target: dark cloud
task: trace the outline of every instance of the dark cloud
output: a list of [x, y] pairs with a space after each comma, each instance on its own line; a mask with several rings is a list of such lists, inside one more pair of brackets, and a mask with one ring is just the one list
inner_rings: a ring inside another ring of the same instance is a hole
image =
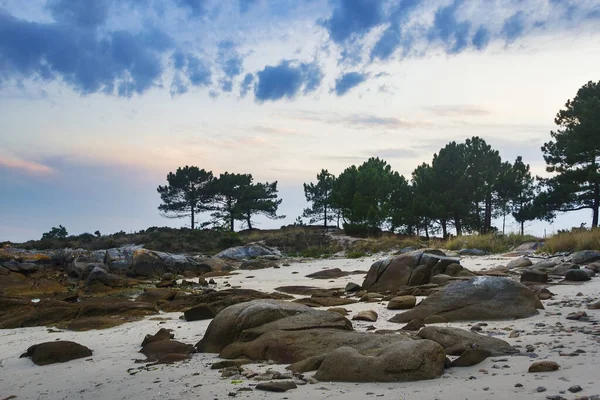
[[95, 0], [91, 1], [71, 0], [49, 0], [47, 6], [55, 20], [84, 27], [87, 26], [95, 26], [102, 25], [107, 19], [112, 0]]
[[336, 43], [341, 44], [355, 35], [360, 36], [366, 34], [373, 28], [384, 22], [383, 0], [338, 0], [330, 18], [322, 22], [322, 26], [326, 28], [331, 39]]
[[171, 40], [167, 35], [155, 28], [136, 33], [125, 31], [114, 31], [100, 35], [96, 30], [82, 29], [75, 25], [60, 22], [52, 23], [31, 22], [16, 18], [0, 10], [0, 80], [19, 79], [27, 78], [48, 81], [60, 79], [79, 93], [88, 94], [99, 92], [128, 97], [134, 94], [140, 94], [159, 84], [163, 69], [161, 58], [162, 53], [171, 47]]
[[176, 51], [172, 56], [173, 65], [176, 71], [175, 77], [171, 86], [171, 94], [172, 96], [184, 94], [189, 91], [189, 87], [201, 87], [210, 85], [212, 82], [212, 73], [208, 63], [194, 54], [188, 52]]
[[476, 32], [473, 37], [472, 42], [473, 46], [478, 50], [484, 50], [487, 46], [489, 44], [490, 38], [490, 33], [489, 31], [485, 26], [481, 25]]
[[411, 36], [402, 32], [402, 26], [406, 21], [412, 12], [420, 5], [422, 0], [400, 0], [393, 10], [389, 19], [390, 25], [380, 37], [371, 50], [370, 56], [371, 60], [378, 59], [386, 61], [395, 53], [398, 48], [403, 48], [405, 55], [412, 46], [413, 42]]
[[255, 78], [253, 74], [251, 73], [247, 73], [242, 81], [240, 91], [240, 97], [245, 97], [246, 95], [250, 90]]
[[276, 66], [266, 66], [263, 70], [256, 72], [257, 82], [254, 89], [255, 99], [260, 102], [280, 100], [284, 98], [290, 99], [295, 98], [299, 93], [307, 94], [315, 90], [320, 86], [323, 76], [319, 66], [314, 63], [299, 63], [288, 60], [284, 60]]
[[242, 65], [243, 61], [242, 58], [238, 52], [234, 43], [230, 41], [221, 41], [218, 45], [218, 61], [223, 71], [227, 77], [232, 78], [241, 74], [242, 72]]
[[438, 8], [434, 17], [434, 25], [429, 29], [428, 38], [431, 41], [440, 40], [444, 45], [446, 52], [453, 54], [459, 53], [469, 46], [469, 36], [471, 28], [471, 21], [458, 21], [456, 17], [456, 10], [463, 4], [464, 0], [454, 0], [450, 5]]
[[334, 90], [337, 96], [342, 96], [348, 92], [348, 91], [362, 83], [368, 78], [368, 74], [364, 73], [356, 72], [350, 72], [344, 74], [335, 80], [335, 86]]
[[525, 16], [523, 11], [518, 11], [510, 17], [505, 20], [501, 33], [502, 37], [510, 44], [523, 35], [525, 28]]

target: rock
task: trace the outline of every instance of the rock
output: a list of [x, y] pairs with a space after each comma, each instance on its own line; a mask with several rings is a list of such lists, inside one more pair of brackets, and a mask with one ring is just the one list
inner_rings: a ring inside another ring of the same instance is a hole
[[254, 258], [267, 255], [281, 256], [281, 253], [277, 250], [273, 248], [267, 247], [266, 245], [258, 243], [252, 243], [247, 245], [234, 247], [224, 250], [213, 257], [218, 258], [222, 258], [237, 259], [237, 260]]
[[169, 354], [177, 354], [188, 355], [196, 352], [194, 346], [173, 340], [164, 340], [160, 341], [148, 342], [139, 352], [147, 356], [148, 361], [156, 361]]
[[152, 335], [146, 335], [142, 343], [142, 347], [149, 343], [160, 341], [170, 340], [174, 338], [174, 335], [170, 329], [161, 328], [156, 334]]
[[363, 288], [369, 291], [390, 291], [394, 292], [404, 286], [417, 286], [423, 284], [429, 283], [431, 276], [445, 273], [446, 267], [459, 261], [458, 259], [446, 257], [443, 252], [437, 250], [425, 249], [402, 254], [375, 262], [370, 268], [362, 285]]
[[360, 290], [361, 290], [361, 286], [355, 283], [351, 282], [350, 282], [346, 285], [345, 290], [345, 291], [350, 292], [356, 292]]
[[20, 357], [30, 357], [36, 365], [46, 365], [56, 363], [61, 363], [80, 358], [88, 357], [92, 355], [92, 350], [84, 346], [74, 342], [68, 341], [53, 341], [51, 342], [45, 342], [29, 347], [26, 352]]
[[589, 303], [587, 306], [588, 309], [593, 309], [595, 310], [600, 309], [600, 300], [596, 301], [592, 303]]
[[521, 257], [516, 259], [509, 262], [506, 267], [510, 270], [511, 269], [520, 268], [524, 268], [533, 265], [532, 261], [527, 257]]
[[574, 385], [570, 387], [569, 386], [568, 391], [572, 393], [576, 393], [581, 391], [583, 390], [580, 385]]
[[546, 388], [542, 386], [538, 386], [535, 390], [539, 393], [544, 392], [547, 390]]
[[565, 280], [570, 281], [587, 281], [591, 280], [591, 277], [584, 270], [580, 269], [569, 269], [565, 274]]
[[424, 327], [425, 327], [425, 325], [422, 320], [417, 319], [413, 319], [415, 320], [412, 320], [402, 328], [401, 327], [402, 330], [413, 331], [417, 331]]
[[366, 311], [362, 311], [357, 314], [353, 316], [352, 320], [375, 322], [377, 321], [378, 315], [374, 310], [364, 310]]
[[438, 315], [449, 321], [454, 321], [523, 318], [537, 314], [539, 309], [543, 309], [543, 306], [535, 293], [522, 284], [506, 278], [484, 276], [480, 276], [465, 282], [455, 282], [445, 287], [439, 292], [433, 293], [414, 308], [391, 318], [390, 322], [404, 323], [414, 319], [423, 319], [432, 315]]
[[323, 354], [310, 357], [292, 364], [285, 368], [295, 372], [302, 373], [312, 371], [316, 371], [320, 366], [323, 361], [328, 354]]
[[588, 276], [593, 277], [597, 274], [596, 273], [593, 269], [591, 269], [586, 266], [586, 267], [582, 269], [584, 272], [588, 274]]
[[484, 256], [489, 254], [489, 252], [482, 250], [478, 249], [474, 249], [464, 248], [460, 250], [459, 250], [458, 254], [461, 256]]
[[184, 317], [186, 321], [194, 321], [210, 319], [214, 318], [216, 314], [215, 310], [211, 306], [207, 304], [200, 304], [189, 309], [184, 312]]
[[274, 268], [278, 266], [277, 262], [264, 259], [252, 259], [250, 260], [244, 260], [240, 265], [239, 269], [244, 270], [256, 270], [270, 268]]
[[551, 275], [557, 275], [564, 276], [569, 270], [574, 269], [579, 269], [579, 266], [571, 263], [560, 263], [553, 267], [548, 270], [548, 274]]
[[544, 245], [544, 243], [542, 242], [526, 242], [516, 247], [513, 251], [513, 252], [520, 253], [525, 253], [529, 254], [533, 253]]
[[528, 372], [533, 373], [546, 372], [550, 372], [555, 371], [559, 369], [559, 365], [556, 362], [544, 360], [545, 361], [538, 361], [531, 364], [528, 370]]
[[127, 273], [133, 277], [160, 278], [166, 273], [181, 274], [188, 271], [198, 274], [206, 273], [211, 271], [210, 267], [198, 263], [192, 258], [185, 255], [167, 253], [142, 249], [135, 249], [131, 256], [131, 265]]
[[458, 358], [451, 362], [451, 367], [466, 367], [478, 364], [483, 361], [487, 358], [491, 356], [491, 352], [487, 350], [477, 349], [466, 349]]
[[461, 355], [465, 350], [474, 349], [489, 351], [492, 356], [498, 356], [518, 353], [519, 351], [501, 339], [482, 335], [457, 328], [447, 327], [436, 327], [428, 326], [419, 331], [418, 336], [422, 338], [434, 341], [444, 347], [448, 355]]
[[441, 316], [437, 315], [429, 315], [424, 318], [423, 323], [427, 325], [432, 324], [445, 323], [449, 322], [447, 319]]
[[535, 269], [527, 269], [522, 272], [520, 280], [522, 282], [533, 282], [544, 283], [548, 282], [548, 273], [541, 270]]
[[292, 302], [305, 305], [311, 307], [335, 307], [340, 306], [357, 303], [357, 301], [352, 299], [347, 298], [329, 297], [322, 297], [314, 296], [310, 298], [303, 298], [295, 300]]
[[571, 257], [571, 262], [574, 264], [580, 264], [578, 265], [588, 264], [600, 260], [600, 251], [594, 250], [586, 250], [573, 253]]
[[338, 313], [343, 316], [345, 316], [349, 314], [349, 310], [346, 309], [342, 307], [333, 307], [331, 308], [330, 308], [326, 311]]
[[307, 277], [315, 279], [333, 279], [347, 276], [357, 274], [365, 274], [368, 272], [359, 270], [351, 271], [343, 271], [339, 268], [330, 269], [319, 271], [305, 276]]
[[151, 289], [146, 288], [143, 293], [136, 298], [136, 302], [157, 303], [157, 302], [174, 300], [174, 299], [178, 292], [175, 290], [163, 288]]
[[417, 300], [415, 296], [399, 296], [391, 299], [388, 303], [387, 308], [391, 310], [400, 310], [409, 309], [413, 308], [416, 304], [416, 300]]
[[297, 388], [297, 386], [294, 382], [290, 381], [277, 381], [273, 382], [262, 382], [254, 387], [258, 390], [273, 392], [285, 392], [289, 390]]
[[349, 347], [341, 347], [328, 354], [319, 367], [314, 377], [320, 381], [369, 382], [411, 381], [436, 378], [442, 374], [444, 369], [445, 354], [443, 348], [434, 342], [426, 341], [408, 341], [398, 342], [384, 348], [374, 355], [363, 355], [356, 349]]
[[243, 330], [253, 328], [299, 313], [308, 312], [310, 308], [301, 304], [271, 300], [256, 300], [238, 304], [228, 307], [219, 313], [211, 322], [208, 327], [204, 336], [196, 346], [200, 352], [213, 353], [219, 353], [223, 348], [237, 340]]
[[223, 360], [216, 362], [211, 365], [211, 369], [221, 369], [231, 367], [239, 367], [247, 364], [252, 363], [252, 360], [246, 359], [235, 359], [231, 360]]
[[89, 287], [96, 283], [100, 283], [106, 286], [111, 287], [117, 287], [126, 285], [126, 281], [122, 278], [116, 275], [108, 273], [106, 270], [100, 267], [96, 266], [88, 275], [86, 280], [85, 285]]
[[533, 268], [536, 269], [542, 270], [546, 270], [550, 269], [554, 267], [559, 263], [557, 259], [548, 259], [546, 260], [542, 260], [532, 265]]

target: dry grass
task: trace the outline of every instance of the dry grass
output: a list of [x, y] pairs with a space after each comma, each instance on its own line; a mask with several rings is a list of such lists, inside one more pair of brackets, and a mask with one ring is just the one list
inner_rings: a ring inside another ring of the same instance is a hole
[[485, 235], [467, 235], [458, 237], [454, 237], [444, 242], [443, 241], [436, 244], [436, 247], [441, 248], [445, 248], [451, 250], [459, 250], [465, 248], [478, 249], [493, 253], [499, 253], [508, 251], [521, 244], [528, 242], [535, 242], [540, 240], [538, 238], [528, 235], [521, 235], [513, 233], [506, 235], [491, 234]]
[[411, 247], [420, 248], [427, 247], [427, 243], [423, 241], [418, 237], [387, 236], [383, 236], [379, 238], [360, 239], [349, 243], [346, 249], [348, 253], [362, 254], [371, 254], [388, 251], [399, 250], [406, 247]]
[[600, 229], [585, 230], [577, 229], [570, 232], [562, 232], [550, 237], [551, 238], [546, 239], [545, 244], [541, 250], [545, 252], [552, 253], [570, 251], [593, 250], [600, 250]]

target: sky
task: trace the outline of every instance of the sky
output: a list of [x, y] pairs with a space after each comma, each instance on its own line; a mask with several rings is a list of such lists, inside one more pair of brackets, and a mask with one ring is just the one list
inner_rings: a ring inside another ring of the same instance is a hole
[[[293, 222], [306, 206], [301, 183], [313, 181], [321, 168], [337, 174], [376, 155], [408, 178], [416, 166], [427, 161], [447, 143], [479, 135], [500, 152], [503, 160], [513, 161], [520, 154], [536, 175], [546, 174], [540, 146], [549, 140], [556, 113], [587, 81], [600, 79], [600, 2], [596, 0], [30, 0], [0, 0], [0, 242], [38, 239], [53, 226], [64, 225], [70, 233], [135, 231], [152, 226], [186, 226], [190, 221], [161, 218], [157, 208], [161, 200], [156, 190], [178, 166], [194, 165], [214, 172], [252, 173], [256, 181], [278, 181], [283, 220], [257, 219], [257, 228], [275, 228]], [[590, 222], [589, 212], [560, 215], [554, 223], [529, 222], [525, 231], [539, 235]], [[508, 230], [518, 229], [512, 220]]]

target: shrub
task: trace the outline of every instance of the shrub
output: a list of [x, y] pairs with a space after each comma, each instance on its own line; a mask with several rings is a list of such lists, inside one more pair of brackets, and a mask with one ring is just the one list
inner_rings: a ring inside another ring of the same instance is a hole
[[561, 232], [546, 239], [545, 244], [541, 250], [547, 252], [552, 253], [568, 251], [595, 250], [600, 250], [600, 229], [585, 230], [581, 230], [581, 228], [576, 228], [569, 232]]

